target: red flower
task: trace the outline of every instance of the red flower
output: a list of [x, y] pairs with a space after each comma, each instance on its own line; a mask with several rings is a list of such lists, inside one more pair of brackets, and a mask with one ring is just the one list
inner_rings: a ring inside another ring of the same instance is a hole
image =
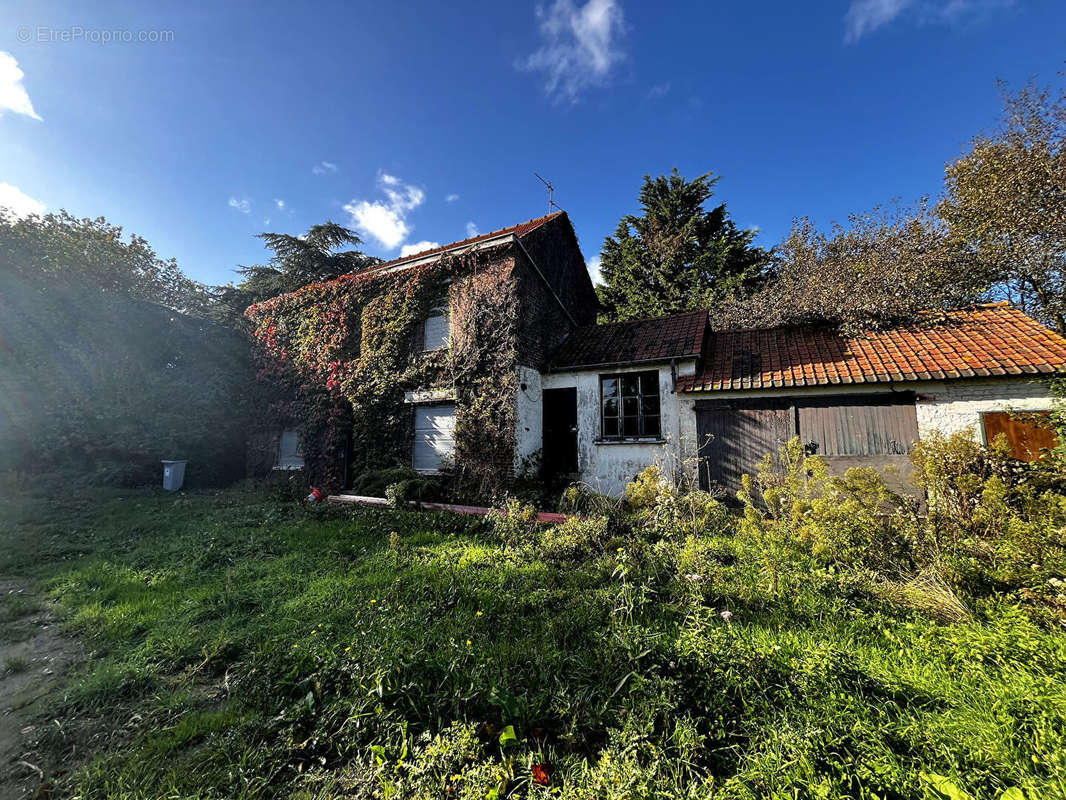
[[548, 785], [550, 781], [551, 771], [550, 765], [543, 763], [537, 763], [532, 766], [532, 773], [534, 781], [538, 784], [543, 785]]

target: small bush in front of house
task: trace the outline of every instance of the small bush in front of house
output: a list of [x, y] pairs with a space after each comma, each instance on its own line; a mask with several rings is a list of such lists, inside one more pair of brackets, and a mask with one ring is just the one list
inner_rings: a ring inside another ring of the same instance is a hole
[[537, 511], [534, 506], [511, 497], [506, 504], [504, 509], [490, 514], [491, 529], [498, 540], [506, 548], [514, 548], [535, 543], [537, 539], [538, 530]]
[[543, 526], [537, 545], [538, 552], [543, 558], [554, 561], [578, 561], [602, 554], [611, 538], [611, 524], [606, 517], [571, 517], [557, 525]]
[[410, 466], [401, 466], [403, 465], [365, 471], [356, 477], [352, 482], [351, 490], [353, 494], [371, 497], [385, 497], [388, 486], [404, 481], [418, 479], [421, 475]]

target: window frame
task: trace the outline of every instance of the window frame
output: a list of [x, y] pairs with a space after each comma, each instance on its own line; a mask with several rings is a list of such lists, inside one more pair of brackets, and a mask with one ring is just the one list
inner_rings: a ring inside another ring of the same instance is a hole
[[[448, 290], [446, 287], [441, 294], [430, 307], [426, 316], [422, 323], [422, 352], [433, 352], [451, 347], [451, 328], [450, 299]], [[443, 319], [444, 333], [439, 344], [430, 348], [428, 341], [428, 327], [431, 320]]]
[[[662, 392], [658, 370], [642, 370], [599, 374], [599, 412], [600, 424], [598, 441], [606, 443], [633, 442], [662, 442]], [[627, 393], [623, 390], [626, 378], [637, 380], [637, 393]], [[633, 418], [636, 422], [636, 433], [626, 434], [626, 418]], [[651, 397], [655, 398], [655, 412], [649, 413], [645, 404]], [[605, 394], [605, 384], [609, 381], [615, 381], [614, 390], [609, 394]], [[616, 404], [616, 411], [612, 414], [607, 414], [608, 402], [612, 399]], [[625, 413], [627, 401], [636, 406], [636, 414]], [[616, 433], [608, 433], [608, 420], [614, 420]], [[655, 419], [655, 430], [649, 433], [648, 420]], [[654, 388], [654, 393], [647, 391], [645, 381], [649, 381]]]
[[[279, 433], [277, 445], [275, 452], [275, 462], [272, 469], [276, 471], [294, 471], [303, 470], [307, 464], [303, 450], [303, 444], [302, 437], [297, 429], [291, 428], [285, 428]], [[286, 453], [284, 446], [289, 435], [297, 442], [295, 448]]]

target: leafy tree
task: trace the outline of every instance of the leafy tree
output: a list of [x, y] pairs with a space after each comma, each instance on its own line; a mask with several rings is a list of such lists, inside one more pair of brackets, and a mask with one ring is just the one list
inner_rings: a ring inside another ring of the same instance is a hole
[[913, 321], [921, 311], [952, 308], [978, 301], [989, 287], [992, 277], [976, 268], [969, 256], [954, 247], [941, 220], [923, 202], [915, 209], [891, 210], [877, 209], [869, 213], [851, 215], [848, 226], [834, 225], [828, 233], [817, 230], [809, 218], [797, 219], [789, 236], [775, 251], [768, 284], [750, 298], [727, 305], [711, 321], [721, 327], [761, 327], [794, 324], [822, 324], [839, 326], [850, 332]]
[[761, 283], [770, 255], [752, 244], [755, 231], [739, 229], [729, 216], [724, 203], [706, 211], [704, 205], [712, 196], [717, 178], [710, 172], [688, 181], [674, 169], [669, 176], [645, 177], [639, 197], [643, 212], [640, 216], [628, 215], [621, 220], [614, 236], [606, 238], [601, 255], [601, 270], [604, 283], [598, 290], [606, 321], [622, 320], [708, 308], [728, 298], [748, 294]]
[[249, 397], [256, 380], [245, 335], [210, 320], [218, 306], [203, 286], [185, 277], [174, 261], [159, 259], [146, 241], [135, 235], [124, 241], [121, 229], [102, 219], [81, 219], [63, 213], [17, 219], [0, 213], [0, 469], [92, 471], [95, 482], [108, 483], [157, 482], [160, 458], [188, 458], [196, 462], [189, 481], [222, 483], [243, 475]]
[[265, 232], [258, 236], [273, 253], [267, 265], [255, 265], [238, 269], [245, 279], [237, 286], [221, 287], [218, 291], [222, 300], [238, 314], [242, 314], [248, 306], [265, 299], [296, 290], [309, 283], [328, 280], [378, 264], [379, 260], [355, 249], [337, 250], [344, 245], [359, 246], [362, 242], [355, 232], [331, 221], [312, 226], [304, 236]]
[[974, 138], [970, 151], [946, 167], [946, 197], [938, 209], [949, 225], [953, 239], [987, 270], [996, 273], [1004, 295], [1044, 322], [1066, 335], [1066, 92], [1052, 98], [1050, 90], [1031, 83], [1012, 96], [1003, 88], [1005, 109], [1002, 124], [994, 133]]
[[0, 207], [0, 268], [31, 282], [57, 287], [87, 287], [112, 295], [122, 295], [158, 303], [172, 309], [203, 316], [207, 313], [212, 301], [207, 288], [183, 275], [174, 259], [164, 260], [158, 257], [146, 240], [134, 234], [126, 241], [121, 227], [110, 224], [104, 217], [79, 219], [65, 211], [46, 215], [17, 218]]

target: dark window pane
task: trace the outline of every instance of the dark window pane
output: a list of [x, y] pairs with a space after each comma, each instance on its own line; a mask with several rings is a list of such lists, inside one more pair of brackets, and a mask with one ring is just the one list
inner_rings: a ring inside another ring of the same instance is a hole
[[629, 416], [637, 416], [639, 411], [639, 402], [637, 397], [627, 397], [629, 396], [623, 398], [623, 402], [622, 406], [624, 415]]
[[624, 396], [636, 395], [639, 394], [639, 390], [638, 375], [632, 374], [629, 374], [621, 376], [622, 386], [622, 392]]
[[616, 416], [611, 418], [604, 418], [603, 423], [603, 437], [618, 437], [618, 420]]
[[614, 396], [617, 394], [618, 382], [616, 378], [601, 378], [601, 391], [603, 397]]
[[657, 416], [644, 416], [644, 436], [659, 438], [661, 434], [660, 427], [660, 418]]
[[660, 403], [658, 395], [652, 396], [645, 396], [642, 400], [643, 413], [646, 415], [659, 415], [659, 405]]
[[603, 412], [604, 416], [618, 416], [619, 412], [618, 407], [618, 400], [614, 398], [606, 398], [603, 403]]
[[627, 437], [636, 437], [640, 435], [639, 431], [638, 416], [623, 417], [623, 435]]
[[659, 390], [658, 377], [658, 373], [654, 372], [642, 373], [640, 377], [641, 390], [643, 395], [658, 395]]

